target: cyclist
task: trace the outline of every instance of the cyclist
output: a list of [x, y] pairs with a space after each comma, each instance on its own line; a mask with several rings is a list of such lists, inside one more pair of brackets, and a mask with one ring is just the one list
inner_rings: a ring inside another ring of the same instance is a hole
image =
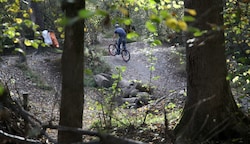
[[126, 49], [126, 33], [124, 29], [119, 26], [119, 24], [115, 24], [115, 29], [113, 37], [113, 40], [116, 36], [117, 34], [119, 36], [118, 43], [118, 48], [117, 53], [119, 56], [120, 52], [120, 46], [122, 43], [123, 48]]

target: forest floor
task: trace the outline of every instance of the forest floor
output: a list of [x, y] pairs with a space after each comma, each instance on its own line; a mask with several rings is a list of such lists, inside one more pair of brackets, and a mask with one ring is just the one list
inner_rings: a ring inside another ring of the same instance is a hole
[[[35, 51], [31, 52], [26, 55], [27, 61], [27, 66], [19, 63], [19, 56], [15, 55], [9, 55], [1, 56], [0, 69], [0, 80], [7, 84], [11, 92], [12, 97], [22, 100], [22, 94], [29, 94], [29, 109], [42, 123], [47, 123], [51, 120], [54, 124], [58, 124], [59, 118], [59, 106], [61, 86], [60, 62], [61, 54], [57, 53], [52, 50], [48, 50], [39, 54]], [[173, 53], [174, 47], [165, 48], [160, 46], [156, 49], [151, 49], [145, 44], [141, 42], [135, 42], [127, 45], [128, 49], [131, 53], [131, 58], [129, 62], [123, 62], [121, 56], [104, 56], [104, 59], [109, 63], [112, 68], [116, 66], [126, 66], [127, 69], [123, 75], [123, 79], [134, 80], [140, 80], [146, 83], [150, 82], [150, 74], [161, 77], [157, 80], [152, 80], [152, 82], [158, 89], [159, 98], [170, 93], [170, 91], [179, 91], [184, 92], [185, 86], [185, 75], [182, 69], [176, 66], [179, 61], [178, 57]], [[96, 94], [94, 88], [85, 88], [85, 95], [84, 128], [90, 128], [94, 121], [98, 120], [100, 112], [89, 106], [93, 104], [92, 98]], [[142, 136], [146, 134], [140, 130], [136, 131], [135, 128], [132, 133], [130, 129], [126, 132], [117, 132], [117, 135], [140, 140], [140, 136], [134, 135], [139, 131], [141, 131], [137, 134]], [[150, 63], [146, 55], [150, 50], [152, 55], [157, 58], [154, 65], [156, 70], [151, 73], [149, 69]], [[157, 139], [158, 136], [157, 131], [151, 134], [147, 134], [143, 141], [150, 142], [150, 139]], [[109, 42], [108, 42], [98, 47], [106, 49]], [[176, 95], [170, 99], [174, 101], [178, 101]], [[183, 101], [183, 97], [181, 97], [179, 102], [182, 106]], [[140, 110], [130, 110], [136, 113]], [[153, 135], [148, 140], [147, 135]], [[164, 141], [163, 136], [158, 140]], [[162, 127], [162, 124], [158, 126]], [[158, 128], [154, 128], [155, 131]], [[158, 131], [164, 131], [163, 129]], [[55, 132], [51, 131], [49, 132], [53, 133]], [[123, 133], [128, 135], [121, 134]]]
[[[151, 82], [156, 88], [155, 96], [159, 98], [164, 97], [166, 98], [155, 106], [157, 110], [143, 123], [148, 106], [137, 109], [123, 109], [119, 112], [129, 114], [132, 119], [127, 118], [128, 115], [122, 117], [117, 121], [123, 121], [120, 119], [129, 119], [126, 123], [130, 123], [130, 128], [120, 129], [113, 129], [111, 132], [116, 135], [152, 144], [160, 144], [170, 142], [166, 139], [171, 138], [171, 134], [166, 134], [163, 111], [163, 107], [170, 106], [168, 113], [169, 122], [168, 129], [172, 130], [178, 120], [178, 113], [183, 106], [185, 97], [186, 80], [185, 67], [179, 54], [182, 49], [181, 47], [167, 46], [161, 46], [152, 48], [147, 44], [143, 42], [135, 42], [127, 44], [127, 47], [131, 54], [131, 58], [129, 62], [124, 62], [120, 55], [116, 56], [103, 56], [104, 60], [110, 65], [113, 72], [116, 66], [126, 66], [126, 70], [123, 74], [123, 78], [129, 80], [139, 80], [145, 83]], [[26, 55], [27, 61], [27, 65], [18, 62], [20, 58], [16, 55], [11, 55], [1, 56], [0, 63], [0, 80], [8, 85], [11, 92], [11, 97], [22, 100], [22, 94], [29, 94], [29, 111], [36, 116], [41, 122], [46, 123], [51, 122], [58, 125], [59, 117], [59, 107], [61, 87], [61, 82], [60, 65], [61, 54], [52, 50], [48, 50], [41, 53], [34, 51], [31, 52]], [[101, 119], [102, 112], [95, 106], [92, 105], [95, 104], [94, 98], [99, 96], [95, 88], [86, 87], [84, 90], [85, 101], [84, 108], [84, 122], [83, 120], [84, 129], [92, 129], [95, 127], [94, 123]], [[111, 40], [107, 39], [102, 41], [102, 45], [95, 46], [106, 50]], [[52, 130], [47, 132], [51, 134], [53, 138], [56, 138], [56, 132]], [[158, 59], [150, 63], [149, 59], [150, 55]], [[152, 76], [159, 76], [159, 80], [151, 80]], [[155, 67], [155, 71], [150, 71], [150, 65]]]

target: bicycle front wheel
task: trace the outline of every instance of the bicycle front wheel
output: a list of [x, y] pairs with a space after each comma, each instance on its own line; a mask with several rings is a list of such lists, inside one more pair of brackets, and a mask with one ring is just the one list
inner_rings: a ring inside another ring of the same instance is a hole
[[110, 44], [108, 50], [109, 50], [109, 54], [113, 56], [115, 56], [117, 52], [117, 49], [115, 44]]
[[130, 52], [127, 50], [122, 50], [121, 54], [124, 61], [127, 62], [130, 60]]

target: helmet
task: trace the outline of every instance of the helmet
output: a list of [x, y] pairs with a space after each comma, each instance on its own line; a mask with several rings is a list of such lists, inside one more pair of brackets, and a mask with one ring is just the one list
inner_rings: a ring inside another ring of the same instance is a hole
[[119, 27], [119, 24], [115, 24], [115, 28]]

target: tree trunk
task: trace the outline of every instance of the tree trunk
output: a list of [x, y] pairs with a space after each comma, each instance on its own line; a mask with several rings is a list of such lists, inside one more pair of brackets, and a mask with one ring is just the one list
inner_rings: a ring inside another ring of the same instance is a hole
[[[82, 117], [84, 97], [83, 96], [83, 59], [84, 29], [84, 20], [79, 20], [73, 23], [66, 25], [65, 30], [65, 40], [63, 52], [62, 57], [62, 95], [60, 109], [60, 123], [59, 121], [60, 126], [64, 126], [78, 128], [82, 128]], [[71, 20], [77, 16], [80, 9], [84, 8], [86, 2], [82, 0], [75, 0], [74, 3], [62, 3], [62, 9], [66, 11], [66, 16]], [[58, 142], [61, 144], [67, 144], [71, 143], [82, 142], [82, 135], [74, 132], [58, 131]]]
[[[222, 12], [223, 8], [223, 0], [185, 0], [185, 7], [195, 9], [197, 13], [196, 22], [189, 24], [202, 30], [207, 30], [208, 32], [199, 37], [196, 37], [192, 44], [188, 43], [186, 46], [187, 54], [186, 58], [187, 62], [187, 72], [188, 76], [187, 81], [187, 97], [181, 120], [175, 130], [176, 134], [176, 143], [201, 143], [213, 139], [232, 138], [230, 137], [241, 130], [245, 135], [247, 131], [242, 131], [241, 126], [241, 122], [244, 115], [239, 111], [232, 95], [229, 83], [226, 79], [227, 74], [226, 63], [224, 37]], [[212, 30], [212, 26], [216, 26], [217, 30]]]
[[40, 26], [41, 27], [38, 29], [43, 30], [45, 29], [44, 21], [44, 17], [42, 13], [40, 5], [41, 5], [41, 2], [37, 2], [31, 1], [31, 7], [33, 11], [32, 15], [31, 16], [31, 20], [36, 24]]

